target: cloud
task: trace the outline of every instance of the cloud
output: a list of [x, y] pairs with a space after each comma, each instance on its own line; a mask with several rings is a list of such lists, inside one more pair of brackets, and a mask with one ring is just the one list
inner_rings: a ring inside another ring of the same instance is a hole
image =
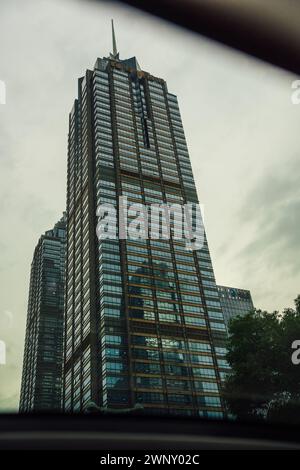
[[2, 413], [15, 412], [19, 398], [18, 393], [15, 393], [8, 396], [3, 393], [0, 392], [0, 412]]
[[[245, 235], [243, 239], [244, 243], [236, 253], [242, 277], [247, 279], [256, 286], [255, 290], [258, 301], [268, 304], [270, 308], [281, 308], [291, 305], [293, 300], [300, 291], [299, 285], [300, 257], [300, 225], [299, 221], [300, 209], [300, 175], [298, 169], [298, 159], [292, 158], [283, 165], [273, 166], [268, 169], [243, 200], [238, 212], [237, 217]], [[287, 295], [289, 295], [288, 305], [283, 304], [287, 301]]]
[[4, 331], [2, 330], [4, 327], [8, 327], [11, 328], [13, 324], [13, 313], [9, 310], [5, 309], [3, 312], [0, 316], [0, 323], [1, 331]]

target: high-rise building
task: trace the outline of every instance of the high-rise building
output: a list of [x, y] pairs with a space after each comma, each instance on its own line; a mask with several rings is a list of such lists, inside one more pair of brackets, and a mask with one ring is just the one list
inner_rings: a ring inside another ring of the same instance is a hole
[[255, 308], [254, 307], [250, 291], [248, 290], [231, 287], [222, 286], [218, 285], [217, 288], [218, 288], [220, 300], [224, 316], [226, 327], [228, 327], [229, 320], [237, 316], [246, 314]]
[[65, 253], [65, 240], [66, 230], [64, 216], [52, 229], [47, 231], [41, 236], [35, 249], [31, 269], [28, 306], [23, 367], [20, 402], [20, 412], [47, 411], [61, 410], [62, 366], [63, 339], [64, 283]]
[[108, 57], [97, 59], [93, 70], [88, 70], [78, 82], [78, 96], [69, 116], [67, 205], [67, 233], [64, 386], [64, 410], [69, 411], [81, 411], [91, 400], [99, 406], [111, 408], [133, 407], [139, 402], [147, 413], [166, 413], [222, 417], [224, 410], [220, 394], [220, 382], [227, 368], [223, 343], [226, 331], [206, 238], [202, 250], [187, 250], [185, 240], [144, 238], [138, 239], [98, 239], [96, 232], [98, 220], [95, 212], [100, 204], [112, 204], [119, 209], [119, 196], [127, 197], [128, 203], [157, 204], [182, 204], [198, 202], [188, 151], [176, 95], [169, 92], [165, 81], [141, 70], [136, 58], [120, 59], [113, 32], [113, 53]]

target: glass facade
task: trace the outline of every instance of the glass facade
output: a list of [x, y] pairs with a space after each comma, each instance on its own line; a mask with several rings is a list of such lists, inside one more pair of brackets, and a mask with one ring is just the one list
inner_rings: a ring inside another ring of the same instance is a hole
[[245, 315], [250, 311], [254, 309], [251, 294], [249, 290], [241, 289], [230, 287], [223, 286], [217, 285], [225, 322], [227, 329], [230, 319], [240, 315]]
[[94, 70], [88, 70], [78, 83], [78, 96], [69, 117], [68, 179], [67, 194], [67, 254], [64, 377], [64, 411], [81, 411], [91, 400], [100, 406], [112, 408], [133, 407], [138, 403], [143, 405], [145, 413], [166, 413], [223, 418], [224, 409], [220, 394], [221, 381], [227, 369], [224, 345], [226, 330], [206, 238], [201, 250], [187, 250], [185, 240], [176, 239], [172, 231], [170, 238], [116, 239], [98, 240], [96, 233], [97, 222], [96, 211], [99, 204], [109, 203], [118, 208], [119, 196], [126, 196], [129, 204], [175, 204], [198, 203], [197, 195], [177, 99], [175, 95], [168, 92], [166, 81], [141, 70], [135, 58], [120, 60], [113, 54], [109, 58], [97, 59]]
[[35, 249], [31, 270], [27, 319], [20, 402], [20, 412], [45, 411], [61, 410], [63, 335], [64, 292], [65, 246], [66, 227], [64, 217], [53, 228], [42, 235]]

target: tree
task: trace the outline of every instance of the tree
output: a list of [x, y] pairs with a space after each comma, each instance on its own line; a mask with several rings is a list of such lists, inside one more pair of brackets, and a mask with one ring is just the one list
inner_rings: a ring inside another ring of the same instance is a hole
[[295, 301], [295, 309], [285, 309], [282, 313], [276, 312], [270, 313], [259, 310], [253, 310], [246, 315], [237, 317], [231, 320], [229, 327], [228, 351], [227, 359], [231, 367], [231, 371], [226, 379], [223, 389], [223, 394], [230, 412], [239, 419], [263, 419], [280, 421], [289, 420], [300, 422], [300, 366], [294, 365], [291, 358], [293, 353], [292, 344], [295, 340], [300, 340], [300, 295]]

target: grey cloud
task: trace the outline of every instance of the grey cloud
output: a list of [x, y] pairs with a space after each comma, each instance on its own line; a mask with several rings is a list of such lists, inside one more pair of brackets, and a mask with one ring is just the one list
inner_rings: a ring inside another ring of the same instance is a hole
[[[299, 243], [300, 237], [300, 174], [298, 170], [299, 164], [297, 160], [292, 160], [282, 168], [273, 168], [253, 189], [247, 197], [243, 204], [242, 208], [239, 212], [239, 219], [242, 223], [255, 224], [257, 228], [255, 239], [250, 243], [241, 251], [240, 255], [246, 258], [256, 259], [261, 253], [265, 254], [264, 259], [268, 261], [270, 268], [279, 267], [283, 265], [288, 265], [292, 274], [298, 274], [300, 265], [300, 247]], [[249, 264], [249, 259], [245, 260]]]
[[238, 239], [240, 233], [244, 234], [246, 242], [241, 241], [232, 257], [237, 260], [234, 264], [239, 271], [241, 276], [251, 286], [258, 302], [258, 307], [273, 309], [279, 309], [291, 305], [293, 300], [300, 291], [299, 282], [300, 260], [300, 248], [299, 244], [300, 236], [300, 178], [297, 159], [291, 159], [282, 166], [271, 167], [266, 171], [261, 179], [256, 182], [243, 200], [236, 215], [240, 225], [240, 231], [235, 236], [234, 241]]

